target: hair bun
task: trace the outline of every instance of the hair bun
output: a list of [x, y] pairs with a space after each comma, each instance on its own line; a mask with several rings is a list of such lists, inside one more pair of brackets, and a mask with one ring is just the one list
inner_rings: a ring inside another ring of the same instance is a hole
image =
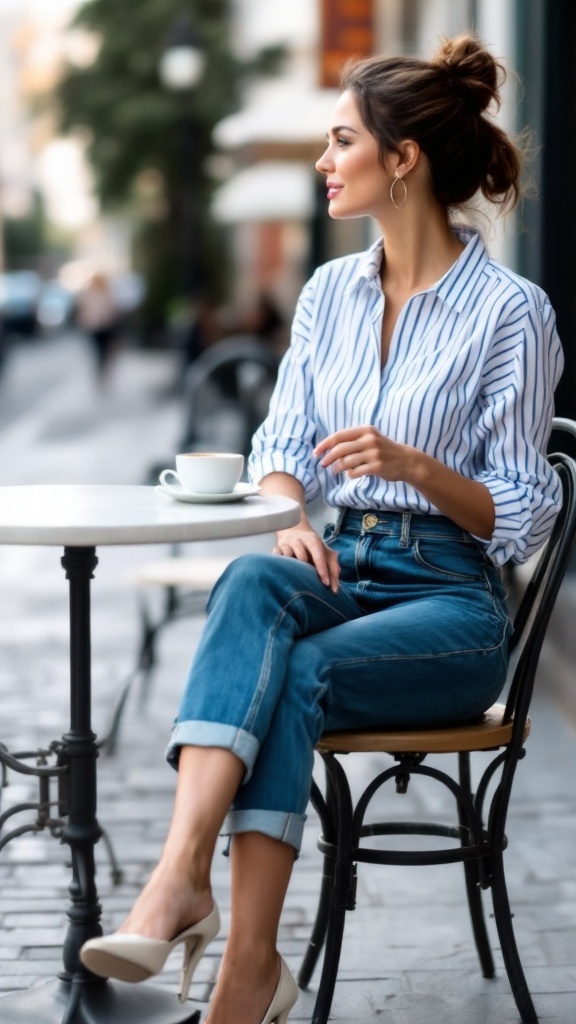
[[488, 52], [474, 36], [465, 34], [444, 41], [438, 52], [430, 63], [446, 73], [453, 87], [473, 113], [482, 113], [493, 101], [499, 107], [500, 101], [499, 91], [506, 74], [504, 67]]

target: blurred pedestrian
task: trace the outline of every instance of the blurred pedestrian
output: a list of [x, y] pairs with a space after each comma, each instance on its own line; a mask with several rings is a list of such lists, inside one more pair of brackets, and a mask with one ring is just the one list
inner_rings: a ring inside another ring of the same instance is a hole
[[238, 326], [238, 333], [245, 333], [260, 340], [281, 355], [285, 349], [286, 339], [286, 328], [284, 319], [273, 297], [267, 291], [261, 291], [258, 296], [253, 308], [249, 310], [241, 320]]
[[77, 309], [77, 320], [79, 328], [89, 337], [94, 350], [98, 379], [102, 382], [107, 374], [118, 335], [120, 312], [108, 280], [104, 274], [98, 272], [93, 274], [79, 295]]

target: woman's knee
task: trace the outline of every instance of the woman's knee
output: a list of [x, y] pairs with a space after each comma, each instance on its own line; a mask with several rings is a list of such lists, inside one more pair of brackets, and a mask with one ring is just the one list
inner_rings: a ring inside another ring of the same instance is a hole
[[282, 603], [290, 599], [313, 570], [311, 566], [293, 559], [283, 558], [276, 555], [261, 553], [249, 553], [239, 557], [231, 562], [217, 582], [212, 592], [208, 606], [209, 610], [219, 597], [230, 594], [234, 596], [234, 600], [248, 602], [250, 607], [256, 597], [266, 600], [275, 598]]
[[272, 563], [276, 560], [276, 556], [264, 553], [247, 553], [236, 558], [229, 564], [217, 582], [217, 586], [224, 583], [232, 582], [236, 585], [249, 584], [266, 576], [272, 569]]

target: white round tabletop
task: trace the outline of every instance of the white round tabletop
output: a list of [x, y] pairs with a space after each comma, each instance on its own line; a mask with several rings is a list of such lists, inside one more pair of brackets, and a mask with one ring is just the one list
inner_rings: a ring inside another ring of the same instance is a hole
[[36, 485], [0, 487], [0, 544], [79, 546], [121, 545], [208, 540], [244, 536], [275, 531], [295, 524], [300, 519], [300, 509], [298, 503], [288, 498], [256, 495], [232, 502], [219, 504], [194, 504], [178, 501], [160, 492], [156, 487], [132, 485], [90, 485]]

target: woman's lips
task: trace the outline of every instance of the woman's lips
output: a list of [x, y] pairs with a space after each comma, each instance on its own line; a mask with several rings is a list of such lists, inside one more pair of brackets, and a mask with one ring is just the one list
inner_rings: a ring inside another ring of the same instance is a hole
[[342, 190], [343, 186], [331, 184], [328, 184], [327, 189], [327, 196], [329, 200], [335, 198], [339, 193]]

